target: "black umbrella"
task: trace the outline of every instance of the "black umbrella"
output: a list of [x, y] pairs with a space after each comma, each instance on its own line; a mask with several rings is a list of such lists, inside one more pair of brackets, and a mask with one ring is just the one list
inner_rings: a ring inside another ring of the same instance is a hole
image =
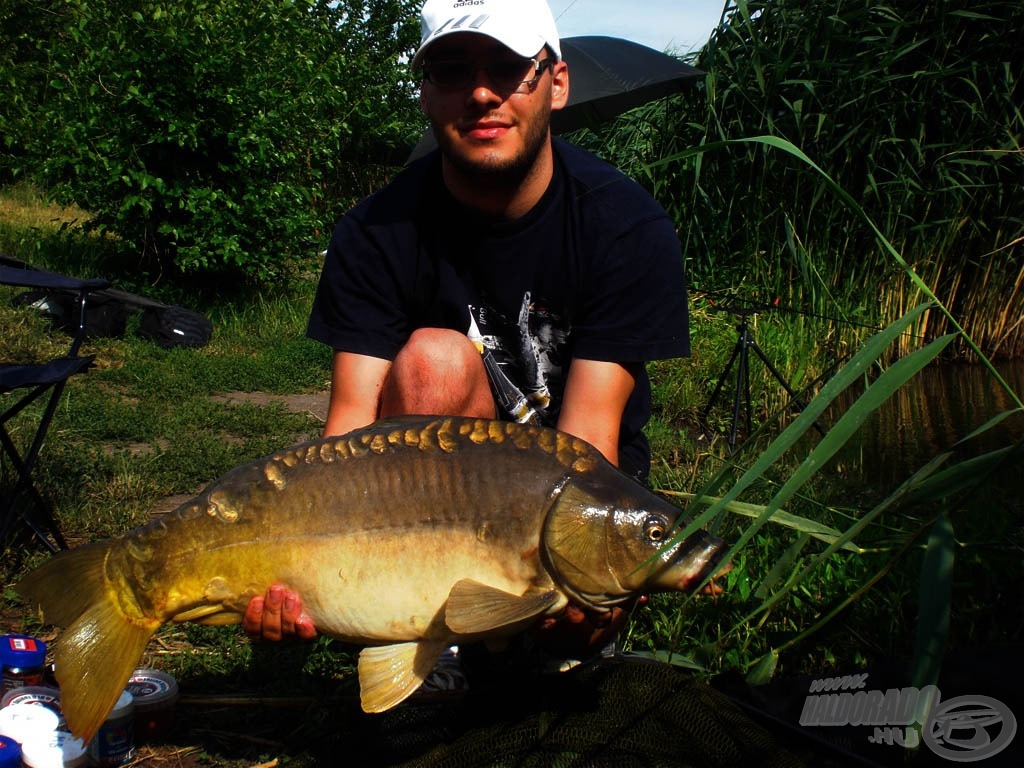
[[570, 95], [566, 107], [552, 113], [552, 128], [555, 133], [563, 133], [585, 127], [594, 127], [610, 120], [628, 110], [679, 91], [703, 76], [703, 72], [655, 49], [624, 39], [605, 36], [578, 36], [561, 40], [562, 54], [569, 68], [570, 80]]
[[[552, 113], [552, 129], [554, 133], [564, 133], [585, 127], [595, 127], [635, 107], [677, 92], [703, 76], [703, 72], [655, 49], [624, 39], [605, 36], [578, 36], [561, 39], [560, 43], [564, 60], [568, 64], [570, 76], [570, 97], [565, 107]], [[428, 128], [406, 162], [412, 161], [426, 154], [437, 146], [432, 133]]]

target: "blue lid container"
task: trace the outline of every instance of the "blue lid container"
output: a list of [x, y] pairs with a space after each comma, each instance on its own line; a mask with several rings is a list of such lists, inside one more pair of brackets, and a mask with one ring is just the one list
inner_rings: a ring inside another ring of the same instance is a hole
[[41, 667], [45, 665], [46, 651], [46, 642], [32, 636], [8, 634], [9, 635], [0, 635], [0, 666], [25, 669]]
[[0, 734], [0, 768], [21, 768], [22, 764], [22, 752], [19, 744], [12, 739]]

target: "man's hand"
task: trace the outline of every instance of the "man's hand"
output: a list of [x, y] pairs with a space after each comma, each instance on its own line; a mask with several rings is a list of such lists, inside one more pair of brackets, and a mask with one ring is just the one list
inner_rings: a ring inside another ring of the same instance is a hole
[[296, 637], [303, 640], [310, 640], [318, 635], [311, 619], [303, 612], [301, 599], [295, 591], [282, 584], [275, 584], [269, 587], [265, 595], [252, 598], [244, 614], [242, 624], [245, 631], [252, 640], [262, 639], [277, 642], [285, 637]]
[[[595, 655], [615, 638], [628, 619], [629, 607], [614, 607], [605, 613], [588, 612], [571, 603], [562, 613], [557, 616], [544, 618], [536, 632], [537, 642], [548, 652], [573, 658], [585, 659]], [[642, 597], [637, 601], [642, 604], [647, 600]]]

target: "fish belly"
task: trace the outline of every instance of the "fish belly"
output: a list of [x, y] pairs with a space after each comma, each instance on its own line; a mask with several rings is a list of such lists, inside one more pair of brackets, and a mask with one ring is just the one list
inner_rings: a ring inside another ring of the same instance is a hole
[[461, 580], [477, 581], [516, 595], [551, 584], [535, 552], [510, 551], [507, 547], [482, 544], [472, 532], [447, 530], [443, 531], [416, 531], [388, 541], [369, 541], [362, 537], [352, 542], [349, 556], [335, 559], [329, 548], [313, 557], [320, 562], [306, 572], [296, 572], [291, 580], [303, 596], [304, 604], [319, 631], [351, 642], [374, 644], [426, 639], [457, 638], [444, 624], [444, 608], [452, 587]]

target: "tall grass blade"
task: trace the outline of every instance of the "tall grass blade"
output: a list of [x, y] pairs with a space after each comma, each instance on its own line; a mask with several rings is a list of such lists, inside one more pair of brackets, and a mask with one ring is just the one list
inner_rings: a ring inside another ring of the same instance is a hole
[[1024, 409], [1017, 408], [1004, 411], [997, 414], [957, 442], [957, 446], [961, 445], [971, 440], [996, 426], [1002, 422], [1007, 418], [1021, 413]]
[[908, 490], [905, 502], [912, 504], [921, 504], [935, 502], [978, 486], [1009, 458], [1021, 454], [1022, 444], [994, 450], [978, 456], [969, 458], [934, 474]]
[[[885, 499], [856, 522], [824, 551], [812, 558], [805, 568], [778, 591], [734, 625], [727, 634], [738, 632], [745, 625], [768, 611], [784, 598], [787, 593], [804, 581], [848, 540], [859, 535], [882, 515], [900, 504], [919, 500], [916, 495], [917, 489], [929, 487], [929, 479], [943, 474], [938, 471], [952, 454], [946, 452], [936, 456]], [[925, 529], [921, 529], [905, 536], [899, 550], [862, 586], [811, 626], [775, 649], [778, 653], [793, 646], [820, 629], [849, 605], [855, 602], [885, 575], [915, 542]], [[987, 458], [981, 457], [978, 463], [968, 460], [951, 469], [949, 476], [956, 479], [971, 477], [974, 483], [936, 482], [936, 498], [940, 497], [937, 488], [944, 485], [950, 494], [982, 482], [986, 472], [995, 467], [998, 460], [1024, 452], [1024, 443], [1014, 447], [991, 452], [996, 455]], [[971, 474], [971, 466], [981, 469], [981, 474]], [[933, 535], [943, 529], [933, 526]], [[930, 565], [933, 574], [938, 566]], [[922, 575], [922, 585], [926, 583]]]
[[[952, 523], [947, 514], [942, 513], [936, 520], [929, 534], [924, 560], [921, 568], [918, 603], [918, 617], [914, 655], [911, 668], [911, 684], [919, 690], [929, 685], [937, 685], [942, 658], [950, 628], [952, 583], [956, 544]], [[925, 722], [920, 716], [918, 722]]]
[[[731, 546], [724, 559], [728, 563], [805, 483], [810, 480], [853, 434], [867, 416], [876, 409], [894, 392], [935, 358], [954, 337], [951, 333], [893, 364], [873, 383], [824, 438]], [[856, 380], [862, 377], [893, 341], [929, 305], [921, 305], [871, 338], [831, 380], [825, 384], [820, 392], [726, 493], [713, 501], [702, 491], [694, 495], [693, 504], [712, 502], [705, 511], [671, 540], [680, 541], [715, 516], [729, 509], [739, 494], [761, 477], [810, 428], [831, 401]], [[732, 627], [726, 634], [736, 632], [752, 618], [769, 610], [806, 579], [827, 556], [852, 543], [853, 538], [869, 524], [863, 519], [832, 539], [824, 553], [813, 559], [813, 564], [791, 579], [779, 590], [766, 599], [743, 620]], [[936, 470], [941, 462], [931, 465], [929, 473]], [[877, 507], [872, 519], [882, 512]]]
[[[844, 534], [837, 529], [806, 517], [793, 514], [781, 509], [771, 511], [767, 518], [768, 522], [777, 524], [829, 544], [836, 542]], [[757, 519], [766, 511], [766, 505], [735, 501], [730, 501], [722, 507], [725, 511], [745, 517]], [[660, 490], [661, 494], [684, 499], [693, 502], [699, 501], [714, 503], [721, 499], [712, 497], [698, 497], [696, 493], [678, 491]], [[841, 548], [856, 553], [861, 553], [865, 550], [848, 540], [842, 543]]]
[[767, 653], [754, 663], [747, 674], [745, 680], [748, 685], [755, 686], [765, 685], [770, 682], [778, 664], [779, 657], [777, 652], [773, 650]]
[[949, 334], [898, 360], [883, 373], [858, 399], [828, 431], [819, 443], [801, 465], [788, 479], [767, 507], [773, 510], [782, 506], [832, 458], [863, 424], [867, 417], [876, 410], [910, 379], [935, 359], [956, 336]]
[[[745, 617], [744, 621], [748, 621], [770, 609], [785, 597], [787, 593], [809, 578], [823, 563], [848, 542], [865, 531], [882, 514], [891, 510], [906, 498], [912, 489], [917, 487], [936, 472], [948, 459], [951, 454], [947, 452], [935, 457], [905, 481], [887, 497], [859, 519], [844, 532], [822, 552], [813, 557], [803, 570], [782, 588]], [[903, 550], [908, 549], [910, 542], [917, 536], [912, 535], [904, 539]], [[886, 571], [893, 564], [895, 558], [884, 567]], [[818, 622], [815, 627], [823, 626], [825, 622]]]
[[[689, 525], [674, 538], [672, 543], [679, 541], [706, 524], [722, 512], [727, 504], [735, 500], [755, 482], [759, 480], [808, 430], [812, 429], [831, 402], [856, 381], [865, 376], [890, 345], [931, 306], [926, 304], [915, 308], [868, 340], [861, 348], [822, 388], [800, 413], [767, 448], [729, 490], [715, 501]], [[711, 497], [711, 490], [721, 483], [728, 469], [711, 479], [697, 495], [695, 502], [700, 504]], [[734, 555], [738, 547], [734, 547], [729, 556]]]
[[[728, 559], [745, 545], [777, 509], [783, 504], [828, 461], [860, 426], [867, 415], [877, 408], [903, 384], [935, 358], [955, 335], [950, 334], [899, 360], [879, 377], [826, 435], [815, 449], [775, 495], [758, 518], [740, 536], [728, 553]], [[762, 603], [748, 618], [764, 612], [780, 601], [784, 595], [799, 586], [813, 572], [810, 566], [788, 582], [785, 586]], [[827, 555], [845, 545], [863, 526], [855, 525], [834, 540], [826, 550]], [[815, 559], [815, 565], [824, 560], [824, 554]]]
[[805, 534], [798, 537], [775, 563], [769, 571], [761, 581], [754, 593], [755, 598], [763, 600], [768, 596], [782, 577], [793, 570], [794, 566], [810, 539], [809, 535]]
[[733, 145], [760, 144], [777, 149], [792, 155], [815, 171], [844, 204], [862, 220], [874, 235], [879, 245], [901, 268], [921, 296], [934, 303], [934, 308], [941, 312], [949, 324], [969, 348], [986, 367], [994, 378], [1020, 408], [1024, 408], [1024, 401], [1005, 380], [993, 364], [931, 288], [886, 237], [854, 197], [841, 186], [822, 168], [792, 142], [774, 135], [764, 135], [745, 138], [731, 139], [710, 143], [663, 158], [650, 164], [650, 168], [685, 159], [695, 154]]

